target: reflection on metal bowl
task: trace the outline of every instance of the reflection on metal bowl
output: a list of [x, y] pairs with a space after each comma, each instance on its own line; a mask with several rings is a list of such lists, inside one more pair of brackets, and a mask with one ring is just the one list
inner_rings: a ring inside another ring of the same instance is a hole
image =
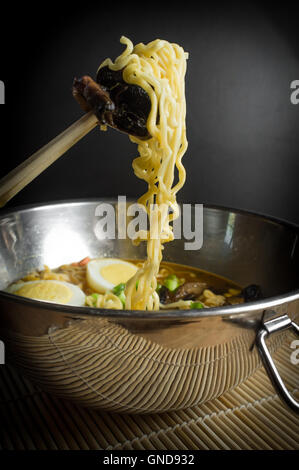
[[[48, 391], [86, 406], [122, 412], [142, 413], [157, 412], [185, 408], [211, 399], [236, 386], [248, 377], [263, 361], [271, 379], [282, 397], [293, 410], [298, 411], [298, 403], [286, 389], [269, 355], [280, 345], [288, 329], [299, 332], [295, 322], [299, 315], [299, 228], [290, 224], [245, 212], [216, 207], [204, 207], [203, 246], [198, 251], [184, 250], [184, 240], [177, 239], [165, 246], [164, 260], [197, 267], [228, 278], [243, 286], [254, 283], [263, 286], [264, 300], [217, 308], [185, 311], [179, 310], [154, 312], [105, 310], [52, 304], [19, 297], [0, 291], [0, 322], [1, 336], [6, 348], [6, 359], [20, 368], [22, 372]], [[0, 218], [0, 288], [4, 289], [7, 285], [36, 268], [42, 268], [45, 263], [52, 268], [85, 257], [111, 256], [132, 259], [145, 258], [145, 246], [134, 247], [130, 239], [107, 239], [98, 237], [95, 228], [97, 223], [96, 208], [101, 201], [112, 203], [117, 210], [117, 200], [102, 199], [65, 202], [16, 209], [3, 212]]]

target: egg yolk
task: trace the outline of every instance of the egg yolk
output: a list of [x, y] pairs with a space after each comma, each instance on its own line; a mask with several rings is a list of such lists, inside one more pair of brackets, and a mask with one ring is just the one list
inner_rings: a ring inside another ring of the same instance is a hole
[[72, 291], [65, 285], [53, 282], [40, 282], [38, 283], [23, 285], [20, 289], [15, 292], [15, 294], [25, 297], [34, 299], [41, 300], [63, 303], [67, 304], [70, 300], [72, 295]]
[[103, 278], [107, 281], [115, 285], [122, 283], [126, 283], [137, 271], [137, 267], [123, 264], [119, 263], [111, 264], [105, 266], [101, 268], [100, 273]]

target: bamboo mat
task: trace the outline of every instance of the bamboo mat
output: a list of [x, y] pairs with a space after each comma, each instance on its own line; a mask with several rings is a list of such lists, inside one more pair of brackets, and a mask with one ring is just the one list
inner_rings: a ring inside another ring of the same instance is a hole
[[[0, 366], [0, 449], [66, 449], [148, 450], [247, 449], [265, 450], [270, 449], [299, 449], [299, 416], [287, 409], [275, 393], [263, 369], [259, 369], [248, 379], [239, 386], [217, 398], [198, 406], [181, 411], [147, 415], [122, 415], [83, 408], [43, 392], [14, 370], [10, 365]], [[290, 345], [294, 338], [291, 333], [284, 344], [274, 355], [278, 367], [288, 387], [298, 399], [299, 395], [299, 365], [292, 365], [290, 360], [291, 350]]]

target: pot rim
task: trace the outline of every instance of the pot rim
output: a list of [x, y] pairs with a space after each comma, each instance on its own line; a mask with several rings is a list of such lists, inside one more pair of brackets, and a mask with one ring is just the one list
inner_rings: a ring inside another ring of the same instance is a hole
[[[299, 298], [299, 288], [284, 294], [260, 300], [235, 305], [219, 307], [188, 310], [147, 311], [139, 310], [118, 310], [94, 308], [86, 306], [82, 307], [70, 306], [25, 298], [2, 291], [0, 291], [0, 297], [19, 304], [33, 308], [43, 308], [61, 313], [81, 316], [94, 316], [114, 319], [149, 320], [188, 320], [219, 316], [224, 317], [238, 316], [244, 314], [249, 314], [261, 310], [271, 309], [283, 304], [295, 301]], [[53, 206], [73, 205], [103, 201], [117, 202], [117, 197], [99, 197], [97, 198], [81, 198], [60, 200], [35, 204], [27, 204], [0, 210], [0, 220], [4, 217], [16, 212], [23, 212], [43, 208], [47, 208]], [[233, 212], [248, 216], [264, 219], [275, 224], [281, 225], [299, 232], [299, 225], [262, 213], [213, 204], [203, 204], [205, 208]], [[128, 202], [137, 200], [133, 198], [127, 198]], [[189, 204], [196, 205], [195, 201]]]

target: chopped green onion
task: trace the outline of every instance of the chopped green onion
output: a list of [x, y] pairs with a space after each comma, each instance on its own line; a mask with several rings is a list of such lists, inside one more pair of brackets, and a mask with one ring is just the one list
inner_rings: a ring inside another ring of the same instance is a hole
[[204, 308], [204, 305], [200, 302], [196, 301], [198, 302], [192, 302], [190, 305], [190, 309], [200, 309]]
[[138, 290], [139, 280], [137, 280], [136, 283], [136, 292]]
[[112, 289], [112, 293], [118, 297], [121, 301], [123, 305], [124, 306], [125, 306], [126, 298], [124, 291], [126, 286], [125, 283], [120, 283]]
[[93, 293], [92, 295], [91, 293], [91, 298], [92, 296], [94, 306], [96, 306], [97, 301], [99, 294], [95, 293]]
[[123, 305], [124, 307], [126, 302], [126, 297], [124, 293], [124, 291], [121, 291], [119, 295], [117, 295], [121, 301]]
[[173, 275], [170, 275], [165, 279], [164, 284], [168, 289], [170, 291], [174, 291], [180, 284], [179, 280], [176, 275], [172, 274]]
[[121, 283], [119, 284], [112, 289], [112, 291], [115, 295], [119, 296], [125, 289], [125, 283]]

